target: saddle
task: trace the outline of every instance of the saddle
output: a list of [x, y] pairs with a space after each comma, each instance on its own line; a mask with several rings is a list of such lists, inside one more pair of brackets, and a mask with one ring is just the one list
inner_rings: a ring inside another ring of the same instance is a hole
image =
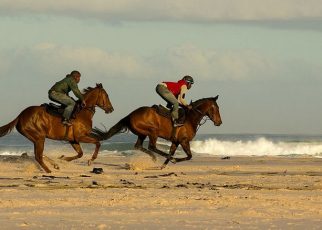
[[[171, 114], [171, 110], [168, 106], [166, 107], [162, 106], [164, 105], [153, 105], [151, 108], [155, 109], [158, 114], [171, 120], [172, 118]], [[185, 110], [183, 108], [179, 108], [178, 116], [179, 114], [178, 122], [183, 124], [185, 120], [186, 116], [185, 115]]]
[[[47, 113], [48, 113], [54, 116], [62, 117], [62, 115], [66, 106], [61, 104], [60, 105], [55, 103], [49, 102], [51, 103], [44, 103], [40, 105], [43, 107], [45, 107]], [[75, 119], [76, 118], [76, 114], [80, 112], [82, 108], [81, 105], [82, 104], [78, 101], [77, 101], [72, 113], [71, 118], [71, 119]]]

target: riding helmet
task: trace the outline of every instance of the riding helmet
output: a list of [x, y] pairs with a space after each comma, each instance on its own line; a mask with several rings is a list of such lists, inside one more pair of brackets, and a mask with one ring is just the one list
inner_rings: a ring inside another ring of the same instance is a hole
[[183, 77], [183, 81], [184, 80], [188, 83], [194, 84], [194, 81], [192, 77], [188, 75], [187, 75]]

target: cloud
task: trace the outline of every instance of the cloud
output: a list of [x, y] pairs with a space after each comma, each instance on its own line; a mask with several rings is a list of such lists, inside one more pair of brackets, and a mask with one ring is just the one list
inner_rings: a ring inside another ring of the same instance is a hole
[[141, 0], [94, 0], [90, 1], [80, 0], [59, 1], [55, 0], [32, 0], [28, 1], [22, 0], [2, 0], [0, 3], [0, 14], [12, 16], [23, 14], [64, 15], [63, 16], [82, 18], [92, 18], [107, 21], [171, 21], [194, 22], [205, 22], [209, 23], [214, 22], [249, 21], [278, 21], [322, 19], [322, 7], [321, 0], [269, 0], [265, 1], [257, 0], [198, 0], [165, 0], [161, 1]]
[[[235, 50], [219, 50], [203, 49], [190, 44], [183, 44], [169, 49], [163, 53], [155, 53], [147, 57], [144, 57], [126, 53], [116, 52], [111, 52], [94, 47], [77, 47], [63, 46], [51, 43], [41, 43], [29, 48], [14, 50], [0, 50], [0, 78], [4, 79], [8, 76], [13, 79], [28, 76], [25, 81], [33, 79], [39, 82], [47, 82], [48, 78], [69, 72], [74, 69], [80, 70], [84, 76], [90, 76], [99, 81], [107, 77], [110, 79], [151, 79], [170, 79], [188, 74], [195, 76], [201, 81], [259, 81], [263, 80], [276, 81], [287, 81], [291, 80], [302, 81], [310, 81], [314, 82], [319, 81], [322, 70], [322, 65], [318, 63], [313, 63], [299, 59], [279, 60], [270, 58], [253, 50], [245, 49]], [[48, 76], [44, 77], [39, 79], [39, 76]]]
[[171, 76], [174, 73], [181, 74], [179, 73], [190, 74], [196, 76], [200, 79], [209, 80], [244, 80], [268, 78], [272, 77], [269, 73], [275, 73], [278, 68], [278, 64], [268, 58], [261, 55], [252, 50], [216, 50], [202, 49], [190, 44], [185, 44], [169, 49], [163, 57], [160, 57], [164, 59], [161, 63], [166, 67], [162, 69], [167, 70], [167, 74]]
[[270, 59], [252, 50], [216, 50], [202, 49], [190, 44], [183, 44], [179, 46], [168, 49], [165, 53], [156, 53], [148, 57], [143, 57], [125, 53], [115, 52], [111, 52], [93, 47], [76, 47], [62, 46], [51, 43], [41, 43], [29, 48], [14, 50], [4, 50], [0, 51], [0, 76], [25, 75], [28, 71], [28, 76], [54, 76], [58, 73], [64, 73], [76, 68], [87, 75], [95, 76], [98, 79], [106, 77], [113, 78], [133, 79], [164, 78], [164, 76], [182, 76], [186, 74], [190, 74], [206, 81], [211, 80], [231, 80], [235, 81], [261, 79], [266, 78], [272, 78], [281, 73], [284, 67], [276, 61]]
[[[108, 52], [97, 48], [89, 47], [74, 47], [62, 46], [51, 43], [40, 43], [31, 48], [27, 48], [14, 51], [8, 50], [0, 52], [1, 63], [0, 70], [1, 75], [6, 76], [11, 73], [15, 73], [23, 71], [28, 71], [34, 73], [29, 76], [36, 75], [40, 76], [47, 75], [54, 75], [58, 72], [67, 72], [73, 69], [78, 69], [91, 75], [95, 75], [99, 78], [107, 75], [111, 78], [145, 78], [149, 76], [149, 68], [141, 58], [126, 54]], [[2, 62], [2, 60], [6, 60], [6, 62]]]

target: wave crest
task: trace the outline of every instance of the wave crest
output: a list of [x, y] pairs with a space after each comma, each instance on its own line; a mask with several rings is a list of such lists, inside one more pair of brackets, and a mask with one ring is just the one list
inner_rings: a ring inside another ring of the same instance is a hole
[[191, 144], [191, 148], [193, 152], [215, 155], [230, 155], [228, 156], [242, 155], [249, 156], [254, 155], [258, 156], [271, 155], [301, 155], [322, 156], [322, 143], [320, 142], [315, 143], [301, 142], [273, 142], [263, 137], [255, 140], [245, 141], [221, 141], [213, 138], [200, 141], [193, 141]]

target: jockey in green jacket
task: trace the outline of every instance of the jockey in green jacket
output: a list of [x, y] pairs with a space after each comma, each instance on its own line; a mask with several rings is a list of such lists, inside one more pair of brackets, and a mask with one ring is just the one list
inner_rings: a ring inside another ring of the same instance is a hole
[[67, 74], [65, 78], [60, 81], [55, 83], [53, 87], [49, 90], [48, 94], [50, 100], [54, 101], [66, 106], [66, 107], [63, 113], [63, 119], [62, 123], [69, 126], [71, 125], [70, 120], [71, 115], [73, 111], [74, 107], [76, 103], [75, 102], [68, 94], [71, 90], [77, 98], [82, 101], [82, 105], [85, 106], [84, 98], [82, 93], [80, 91], [77, 84], [79, 83], [81, 75], [79, 71], [74, 70], [69, 74]]

